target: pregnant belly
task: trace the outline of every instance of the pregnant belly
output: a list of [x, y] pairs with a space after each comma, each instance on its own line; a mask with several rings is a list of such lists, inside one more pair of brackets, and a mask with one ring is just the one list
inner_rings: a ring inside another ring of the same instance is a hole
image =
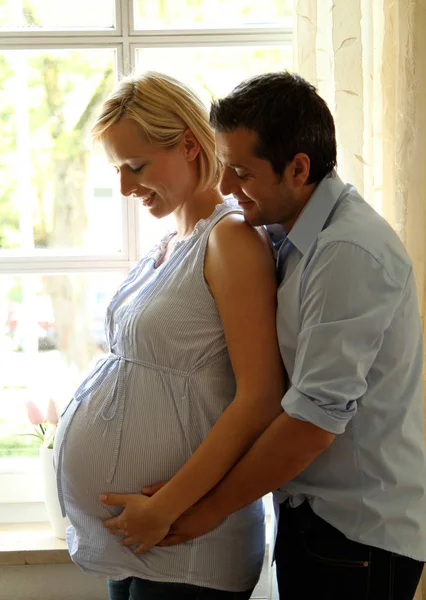
[[[171, 478], [188, 459], [193, 450], [182, 425], [182, 416], [162, 397], [146, 407], [141, 403], [127, 403], [122, 414], [118, 410], [113, 417], [102, 412], [96, 402], [81, 402], [71, 420], [66, 435], [67, 413], [59, 427], [55, 445], [57, 449], [63, 439], [63, 449], [61, 469], [61, 478], [66, 508], [72, 506], [78, 508], [93, 516], [104, 517], [105, 513], [98, 499], [99, 494], [106, 492], [129, 493], [139, 493], [142, 487], [153, 483]], [[73, 411], [73, 403], [69, 410], [71, 416]]]

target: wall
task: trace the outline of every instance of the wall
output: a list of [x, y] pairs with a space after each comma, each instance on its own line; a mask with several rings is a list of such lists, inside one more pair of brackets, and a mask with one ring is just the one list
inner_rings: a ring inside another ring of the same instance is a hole
[[53, 565], [0, 566], [0, 600], [107, 600], [108, 596], [106, 580], [98, 579], [82, 572], [73, 564]]

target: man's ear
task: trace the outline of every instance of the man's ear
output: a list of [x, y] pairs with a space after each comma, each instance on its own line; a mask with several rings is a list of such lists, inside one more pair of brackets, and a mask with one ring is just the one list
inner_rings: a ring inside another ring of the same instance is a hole
[[297, 153], [293, 158], [293, 160], [287, 165], [286, 170], [286, 174], [293, 186], [297, 188], [301, 187], [306, 184], [309, 178], [310, 170], [310, 159], [308, 155], [304, 153]]
[[194, 160], [198, 155], [200, 151], [200, 144], [198, 140], [193, 133], [188, 127], [184, 132], [183, 139], [183, 149], [185, 158], [190, 162]]

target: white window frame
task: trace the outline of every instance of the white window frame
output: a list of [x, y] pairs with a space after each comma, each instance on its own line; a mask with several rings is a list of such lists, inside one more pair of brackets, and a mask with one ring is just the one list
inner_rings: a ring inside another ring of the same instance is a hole
[[[54, 49], [103, 48], [116, 49], [116, 72], [121, 75], [130, 72], [135, 66], [137, 48], [166, 47], [260, 46], [292, 44], [293, 34], [291, 27], [275, 26], [232, 28], [160, 30], [136, 30], [133, 17], [132, 0], [115, 0], [115, 15], [116, 27], [112, 29], [96, 30], [86, 29], [78, 31], [8, 31], [0, 32], [0, 50], [26, 49], [31, 50]], [[114, 272], [126, 272], [134, 265], [139, 255], [139, 214], [136, 204], [123, 196], [123, 252], [116, 255], [54, 255], [47, 251], [33, 252], [29, 255], [8, 251], [0, 251], [0, 274], [61, 274], [109, 271]], [[14, 459], [0, 459], [0, 490], [7, 490], [0, 502], [0, 523], [38, 521], [47, 521], [41, 496], [37, 460], [18, 458]]]

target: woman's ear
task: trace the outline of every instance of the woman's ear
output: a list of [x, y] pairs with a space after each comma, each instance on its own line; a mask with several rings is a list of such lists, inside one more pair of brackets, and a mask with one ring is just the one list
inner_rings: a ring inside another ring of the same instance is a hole
[[182, 146], [184, 151], [184, 155], [186, 159], [190, 162], [194, 160], [198, 155], [200, 151], [200, 146], [199, 142], [191, 130], [188, 128], [184, 131], [183, 140], [183, 144]]

